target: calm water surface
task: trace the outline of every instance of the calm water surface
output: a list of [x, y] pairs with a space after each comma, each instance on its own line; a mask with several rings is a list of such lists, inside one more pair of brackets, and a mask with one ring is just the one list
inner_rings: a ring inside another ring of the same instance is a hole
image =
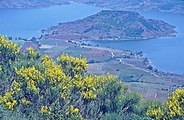
[[26, 38], [30, 38], [34, 36], [40, 36], [40, 30], [51, 26], [56, 25], [60, 22], [64, 22], [71, 21], [87, 17], [88, 16], [96, 13], [102, 10], [103, 9], [91, 6], [77, 4], [75, 5], [70, 5], [56, 6], [47, 8], [35, 9], [0, 9], [0, 34], [16, 37], [20, 37], [19, 36]]
[[169, 37], [159, 38], [148, 40], [142, 40], [122, 41], [88, 41], [88, 43], [101, 46], [114, 48], [119, 49], [126, 49], [134, 51], [143, 51], [145, 54], [151, 61], [153, 65], [154, 66], [160, 70], [168, 72], [172, 72], [184, 74], [184, 14], [164, 13], [153, 11], [154, 12], [139, 11], [138, 12], [146, 18], [149, 18], [162, 20], [172, 25], [176, 26], [176, 31], [178, 32], [175, 37]]
[[[151, 60], [152, 64], [157, 68], [164, 71], [171, 72], [180, 73], [184, 74], [184, 14], [164, 13], [159, 12], [155, 11], [153, 12], [137, 11], [146, 18], [151, 18], [156, 19], [163, 20], [175, 26], [177, 32], [176, 37], [170, 37], [160, 38], [149, 40], [124, 41], [88, 41], [88, 43], [95, 45], [101, 45], [99, 46], [109, 47], [117, 49], [126, 49], [134, 51], [143, 51], [147, 57]], [[35, 9], [0, 9], [0, 34], [16, 37], [20, 36], [26, 38], [30, 38], [34, 36], [40, 37], [40, 30], [48, 27], [53, 25], [57, 25], [60, 22], [64, 22], [71, 21], [84, 18], [88, 16], [96, 13], [103, 9], [85, 5], [77, 5], [72, 5], [56, 6], [47, 8]]]

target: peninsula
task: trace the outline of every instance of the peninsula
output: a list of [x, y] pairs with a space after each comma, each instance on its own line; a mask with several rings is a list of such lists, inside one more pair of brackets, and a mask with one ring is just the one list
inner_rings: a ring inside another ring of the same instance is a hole
[[43, 36], [45, 38], [55, 38], [59, 39], [76, 40], [137, 40], [150, 39], [159, 37], [163, 37], [172, 35], [175, 33], [174, 26], [168, 24], [160, 20], [148, 19], [146, 19], [142, 16], [136, 12], [125, 11], [103, 10], [102, 11], [96, 14], [80, 20], [72, 21], [74, 22], [59, 23], [58, 25], [42, 30]]

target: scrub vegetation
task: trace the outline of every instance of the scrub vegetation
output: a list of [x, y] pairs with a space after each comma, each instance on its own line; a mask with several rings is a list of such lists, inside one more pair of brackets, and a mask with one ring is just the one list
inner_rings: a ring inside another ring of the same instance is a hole
[[136, 92], [131, 92], [126, 84], [125, 84], [115, 76], [108, 74], [98, 76], [87, 72], [87, 68], [88, 66], [86, 58], [79, 57], [73, 57], [63, 53], [54, 60], [47, 55], [42, 56], [39, 52], [30, 47], [24, 52], [22, 52], [17, 44], [8, 40], [8, 37], [0, 36], [0, 113], [1, 119], [41, 119], [66, 119], [77, 120], [83, 119], [122, 120], [130, 120], [134, 119], [139, 120], [149, 120], [153, 119], [157, 120], [184, 119], [184, 89], [178, 89], [171, 94], [166, 102], [152, 101], [147, 101], [142, 98], [142, 95]]

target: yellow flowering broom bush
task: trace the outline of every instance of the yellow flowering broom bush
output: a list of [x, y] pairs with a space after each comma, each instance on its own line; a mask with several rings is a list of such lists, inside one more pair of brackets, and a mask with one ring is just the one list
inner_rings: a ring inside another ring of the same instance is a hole
[[0, 35], [0, 63], [5, 62], [6, 62], [6, 63], [11, 61], [14, 60], [15, 60], [16, 56], [20, 53], [20, 49], [17, 44], [12, 42], [8, 40], [8, 37], [5, 37]]
[[[117, 113], [118, 116], [126, 116], [130, 113], [132, 117], [130, 119], [142, 119], [145, 117], [135, 115], [133, 107], [138, 104], [142, 97], [137, 93], [133, 93], [129, 91], [127, 86], [123, 84], [124, 83], [115, 76], [107, 75], [99, 76], [86, 73], [87, 61], [85, 58], [79, 58], [66, 55], [68, 54], [63, 54], [57, 58], [57, 61], [53, 61], [51, 57], [44, 55], [41, 59], [39, 53], [32, 48], [27, 48], [27, 53], [21, 53], [19, 47], [14, 43], [2, 36], [0, 36], [0, 76], [1, 83], [0, 100], [0, 111], [2, 107], [5, 111], [11, 111], [15, 113], [20, 114], [28, 119], [69, 119], [73, 120], [86, 119], [100, 119], [104, 115], [111, 113]], [[183, 90], [178, 90], [170, 96], [165, 108], [153, 105], [148, 108], [145, 114], [149, 117], [157, 120], [166, 118], [171, 119], [183, 116], [184, 112], [184, 94]]]
[[151, 116], [150, 117], [155, 119], [156, 120], [163, 120], [161, 119], [167, 120], [184, 119], [184, 89], [177, 89], [176, 91], [171, 94], [168, 98], [168, 99], [164, 105], [165, 106], [157, 104], [152, 104], [149, 106], [148, 107], [146, 114], [147, 116]]
[[181, 117], [182, 115], [184, 118], [184, 89], [179, 89], [177, 90], [170, 95], [167, 102], [167, 111], [168, 109], [167, 113], [169, 118]]
[[[15, 76], [9, 87], [5, 93], [1, 95], [0, 99], [1, 103], [5, 109], [13, 110], [17, 109], [20, 112], [30, 117], [33, 113], [41, 117], [42, 116], [44, 117], [47, 113], [47, 117], [54, 118], [64, 119], [69, 118], [69, 114], [73, 118], [82, 118], [81, 114], [84, 114], [84, 112], [81, 108], [80, 104], [84, 103], [87, 105], [93, 100], [97, 99], [98, 95], [109, 81], [113, 80], [115, 79], [109, 76], [105, 76], [85, 75], [85, 72], [87, 67], [87, 63], [86, 59], [82, 58], [77, 58], [66, 55], [62, 55], [58, 57], [58, 64], [51, 59], [48, 55], [43, 56], [40, 60], [37, 60], [39, 55], [32, 47], [28, 48], [26, 53], [20, 53], [24, 56], [19, 58], [20, 61], [14, 61], [19, 64], [14, 64], [14, 68]], [[35, 111], [39, 111], [36, 114]], [[88, 103], [84, 102], [88, 101]]]

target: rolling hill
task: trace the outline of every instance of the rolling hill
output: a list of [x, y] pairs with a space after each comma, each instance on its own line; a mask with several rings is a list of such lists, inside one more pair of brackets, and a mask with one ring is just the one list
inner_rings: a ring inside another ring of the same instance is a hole
[[83, 19], [71, 22], [61, 23], [60, 22], [57, 26], [53, 26], [45, 30], [42, 30], [43, 34], [45, 38], [55, 38], [71, 40], [73, 39], [76, 40], [132, 40], [149, 39], [158, 37], [162, 37], [171, 35], [176, 32], [174, 30], [175, 27], [164, 22], [159, 20], [150, 19], [146, 19], [138, 13], [134, 12], [120, 11], [102, 10], [102, 11], [96, 14]]

